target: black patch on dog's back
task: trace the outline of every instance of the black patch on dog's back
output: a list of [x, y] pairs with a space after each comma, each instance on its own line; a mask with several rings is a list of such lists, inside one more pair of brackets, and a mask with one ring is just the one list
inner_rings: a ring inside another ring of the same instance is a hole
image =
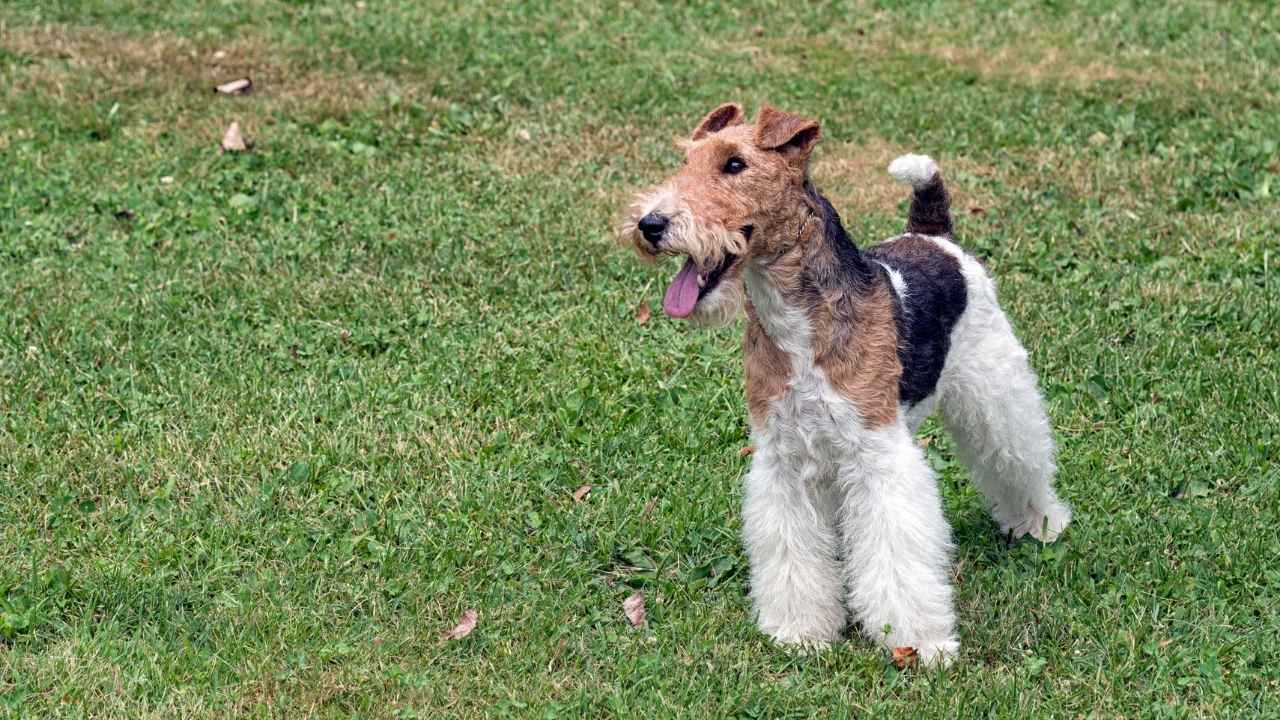
[[899, 296], [895, 290], [894, 314], [898, 332], [898, 354], [902, 369], [900, 384], [900, 401], [912, 405], [931, 395], [935, 390], [950, 347], [950, 334], [967, 303], [967, 288], [958, 260], [933, 241], [919, 235], [903, 235], [863, 252], [868, 259], [880, 262], [898, 272], [906, 284], [905, 297]]

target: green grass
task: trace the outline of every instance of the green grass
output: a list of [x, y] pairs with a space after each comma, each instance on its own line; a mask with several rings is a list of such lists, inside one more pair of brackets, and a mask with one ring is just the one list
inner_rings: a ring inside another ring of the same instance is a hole
[[[1280, 17], [1271, 3], [865, 3], [842, 8], [762, 3], [712, 9], [681, 5], [287, 2], [165, 3], [17, 0], [0, 7], [0, 657], [0, 716], [29, 717], [1057, 717], [1254, 717], [1280, 714], [1280, 499], [1278, 331]], [[813, 175], [834, 194], [855, 237], [869, 243], [901, 227], [905, 198], [884, 194], [883, 165], [899, 150], [937, 156], [960, 196], [958, 239], [986, 259], [1042, 380], [1061, 447], [1059, 486], [1077, 515], [1061, 543], [1005, 545], [937, 430], [926, 427], [957, 544], [957, 593], [963, 654], [947, 672], [900, 672], [858, 638], [811, 657], [772, 648], [750, 623], [737, 511], [746, 437], [737, 326], [708, 333], [661, 318], [635, 323], [636, 302], [656, 299], [669, 268], [647, 269], [610, 241], [610, 226], [629, 192], [675, 167], [672, 143], [713, 105], [771, 102], [824, 121]], [[216, 140], [234, 118], [256, 144], [250, 155], [219, 155]], [[620, 603], [638, 587], [646, 594], [650, 624], [641, 632], [626, 625]], [[209, 87], [248, 71], [259, 90], [248, 98], [218, 98]], [[440, 640], [466, 608], [479, 609], [479, 627], [463, 641]], [[583, 483], [597, 486], [580, 504], [570, 494]]]

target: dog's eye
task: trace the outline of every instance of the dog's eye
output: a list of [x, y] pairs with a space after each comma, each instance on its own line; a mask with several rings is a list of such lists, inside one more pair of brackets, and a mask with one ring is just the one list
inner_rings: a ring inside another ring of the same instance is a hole
[[723, 167], [723, 173], [732, 175], [740, 173], [747, 168], [745, 161], [741, 158], [737, 156], [730, 156]]

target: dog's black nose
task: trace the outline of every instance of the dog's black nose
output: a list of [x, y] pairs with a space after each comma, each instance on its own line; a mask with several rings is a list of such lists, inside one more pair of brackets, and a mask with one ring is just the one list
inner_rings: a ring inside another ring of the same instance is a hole
[[651, 212], [642, 217], [638, 223], [638, 227], [643, 236], [652, 244], [656, 246], [659, 242], [669, 222], [667, 218], [655, 212]]

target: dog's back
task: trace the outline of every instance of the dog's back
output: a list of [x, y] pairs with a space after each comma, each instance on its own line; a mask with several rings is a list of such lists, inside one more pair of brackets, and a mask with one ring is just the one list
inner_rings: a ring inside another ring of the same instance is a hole
[[932, 238], [910, 232], [868, 249], [864, 255], [880, 264], [889, 277], [894, 290], [894, 316], [898, 339], [898, 354], [902, 367], [900, 383], [900, 402], [913, 406], [934, 393], [951, 345], [950, 334], [967, 305], [967, 288], [959, 261]]

